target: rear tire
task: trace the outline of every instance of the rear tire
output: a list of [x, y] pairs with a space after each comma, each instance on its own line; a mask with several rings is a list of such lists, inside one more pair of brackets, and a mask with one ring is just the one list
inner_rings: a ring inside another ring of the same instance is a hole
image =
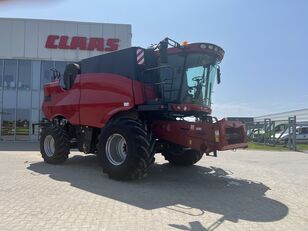
[[44, 128], [43, 129], [41, 134], [40, 143], [40, 150], [43, 158], [45, 162], [52, 164], [58, 164], [62, 163], [67, 160], [68, 156], [70, 152], [70, 141], [69, 136], [66, 131], [64, 131], [61, 127], [53, 125], [51, 125]]
[[146, 129], [146, 126], [139, 121], [121, 118], [110, 122], [102, 131], [99, 137], [98, 150], [98, 156], [104, 171], [111, 178], [118, 180], [130, 180], [139, 179], [143, 177], [148, 169], [154, 161], [154, 146], [151, 132]]
[[204, 154], [199, 151], [191, 149], [189, 149], [173, 145], [167, 149], [163, 151], [162, 150], [162, 154], [165, 158], [165, 160], [169, 161], [170, 164], [177, 166], [189, 166], [193, 165], [199, 161], [202, 157], [203, 155]]

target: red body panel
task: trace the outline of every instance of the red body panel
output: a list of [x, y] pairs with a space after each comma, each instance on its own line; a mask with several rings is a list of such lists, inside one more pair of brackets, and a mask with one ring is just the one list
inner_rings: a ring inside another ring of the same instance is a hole
[[105, 124], [115, 113], [128, 110], [134, 107], [135, 103], [133, 91], [133, 80], [116, 74], [97, 73], [95, 74], [83, 74], [81, 78], [81, 87], [80, 110], [80, 124], [100, 128], [104, 126]]
[[132, 109], [137, 104], [142, 104], [145, 102], [144, 95], [144, 86], [139, 82], [116, 74], [98, 73], [86, 74], [78, 75], [76, 78], [72, 88], [68, 90], [65, 90], [61, 88], [58, 81], [46, 84], [44, 87], [44, 93], [45, 99], [42, 107], [46, 118], [51, 120], [57, 116], [64, 116], [72, 125], [84, 125], [101, 128], [106, 124], [113, 115], [121, 111], [126, 111]]
[[[195, 122], [181, 121], [163, 121], [159, 120], [153, 122], [152, 126], [152, 130], [156, 138], [167, 141], [189, 148], [193, 148], [193, 149], [208, 153], [217, 150], [224, 150], [240, 148], [247, 148], [247, 142], [246, 138], [245, 131], [243, 124], [239, 122], [234, 122], [222, 120], [212, 124], [208, 123]], [[237, 138], [232, 140], [231, 135], [236, 135]], [[228, 133], [228, 129], [232, 129], [233, 133]]]
[[148, 101], [153, 101], [157, 98], [154, 87], [151, 85], [144, 84], [138, 81], [133, 81], [133, 85], [135, 102], [136, 105], [145, 104], [147, 100]]
[[144, 97], [145, 97], [147, 101], [154, 101], [158, 99], [155, 91], [154, 86], [150, 85], [144, 85]]
[[144, 86], [141, 82], [133, 80], [133, 87], [135, 102], [135, 104], [143, 104], [145, 103], [144, 92]]
[[70, 121], [71, 124], [76, 125], [80, 124], [79, 110], [80, 88], [80, 76], [76, 76], [75, 82], [73, 86], [70, 90], [66, 90], [62, 89], [59, 85], [59, 81], [58, 80], [54, 82], [46, 84], [44, 87], [44, 95], [45, 99], [42, 108], [46, 118], [51, 119], [57, 116], [63, 116]]

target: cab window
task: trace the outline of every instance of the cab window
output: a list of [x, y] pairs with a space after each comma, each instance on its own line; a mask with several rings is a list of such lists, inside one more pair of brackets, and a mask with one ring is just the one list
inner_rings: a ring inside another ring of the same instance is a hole
[[300, 132], [300, 134], [308, 134], [308, 128], [302, 128]]

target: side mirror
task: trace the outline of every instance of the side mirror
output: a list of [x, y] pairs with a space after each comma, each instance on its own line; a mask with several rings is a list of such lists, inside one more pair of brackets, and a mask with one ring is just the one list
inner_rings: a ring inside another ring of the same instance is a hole
[[161, 41], [159, 45], [160, 61], [160, 63], [168, 63], [168, 55], [167, 51], [168, 45], [168, 39], [165, 39]]
[[217, 72], [217, 84], [220, 84], [221, 80], [221, 73], [220, 68], [218, 65]]
[[63, 78], [62, 85], [61, 83], [62, 88], [67, 90], [71, 88], [73, 86], [75, 79], [78, 74], [80, 74], [80, 68], [78, 64], [74, 63], [72, 64], [68, 64], [65, 69]]
[[49, 69], [53, 72], [53, 80], [55, 80], [60, 79], [61, 75], [59, 71], [57, 69], [53, 68]]

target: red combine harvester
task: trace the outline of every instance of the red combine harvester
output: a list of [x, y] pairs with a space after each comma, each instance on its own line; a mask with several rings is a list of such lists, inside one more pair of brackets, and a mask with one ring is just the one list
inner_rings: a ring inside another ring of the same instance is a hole
[[44, 101], [42, 107], [46, 118], [40, 123], [41, 129], [40, 147], [43, 159], [48, 163], [55, 164], [64, 162], [68, 157], [71, 148], [78, 148], [80, 152], [97, 154], [104, 170], [111, 178], [121, 180], [142, 178], [153, 162], [155, 153], [161, 153], [171, 164], [186, 166], [193, 165], [201, 159], [203, 154], [217, 156], [217, 150], [235, 149], [247, 147], [247, 139], [243, 123], [219, 120], [211, 116], [211, 95], [215, 80], [220, 84], [220, 69], [219, 65], [224, 55], [224, 50], [216, 45], [207, 43], [180, 44], [170, 39], [166, 38], [157, 45], [148, 49], [133, 47], [83, 60], [66, 66], [63, 77], [55, 69], [54, 73], [55, 81], [44, 85]]

